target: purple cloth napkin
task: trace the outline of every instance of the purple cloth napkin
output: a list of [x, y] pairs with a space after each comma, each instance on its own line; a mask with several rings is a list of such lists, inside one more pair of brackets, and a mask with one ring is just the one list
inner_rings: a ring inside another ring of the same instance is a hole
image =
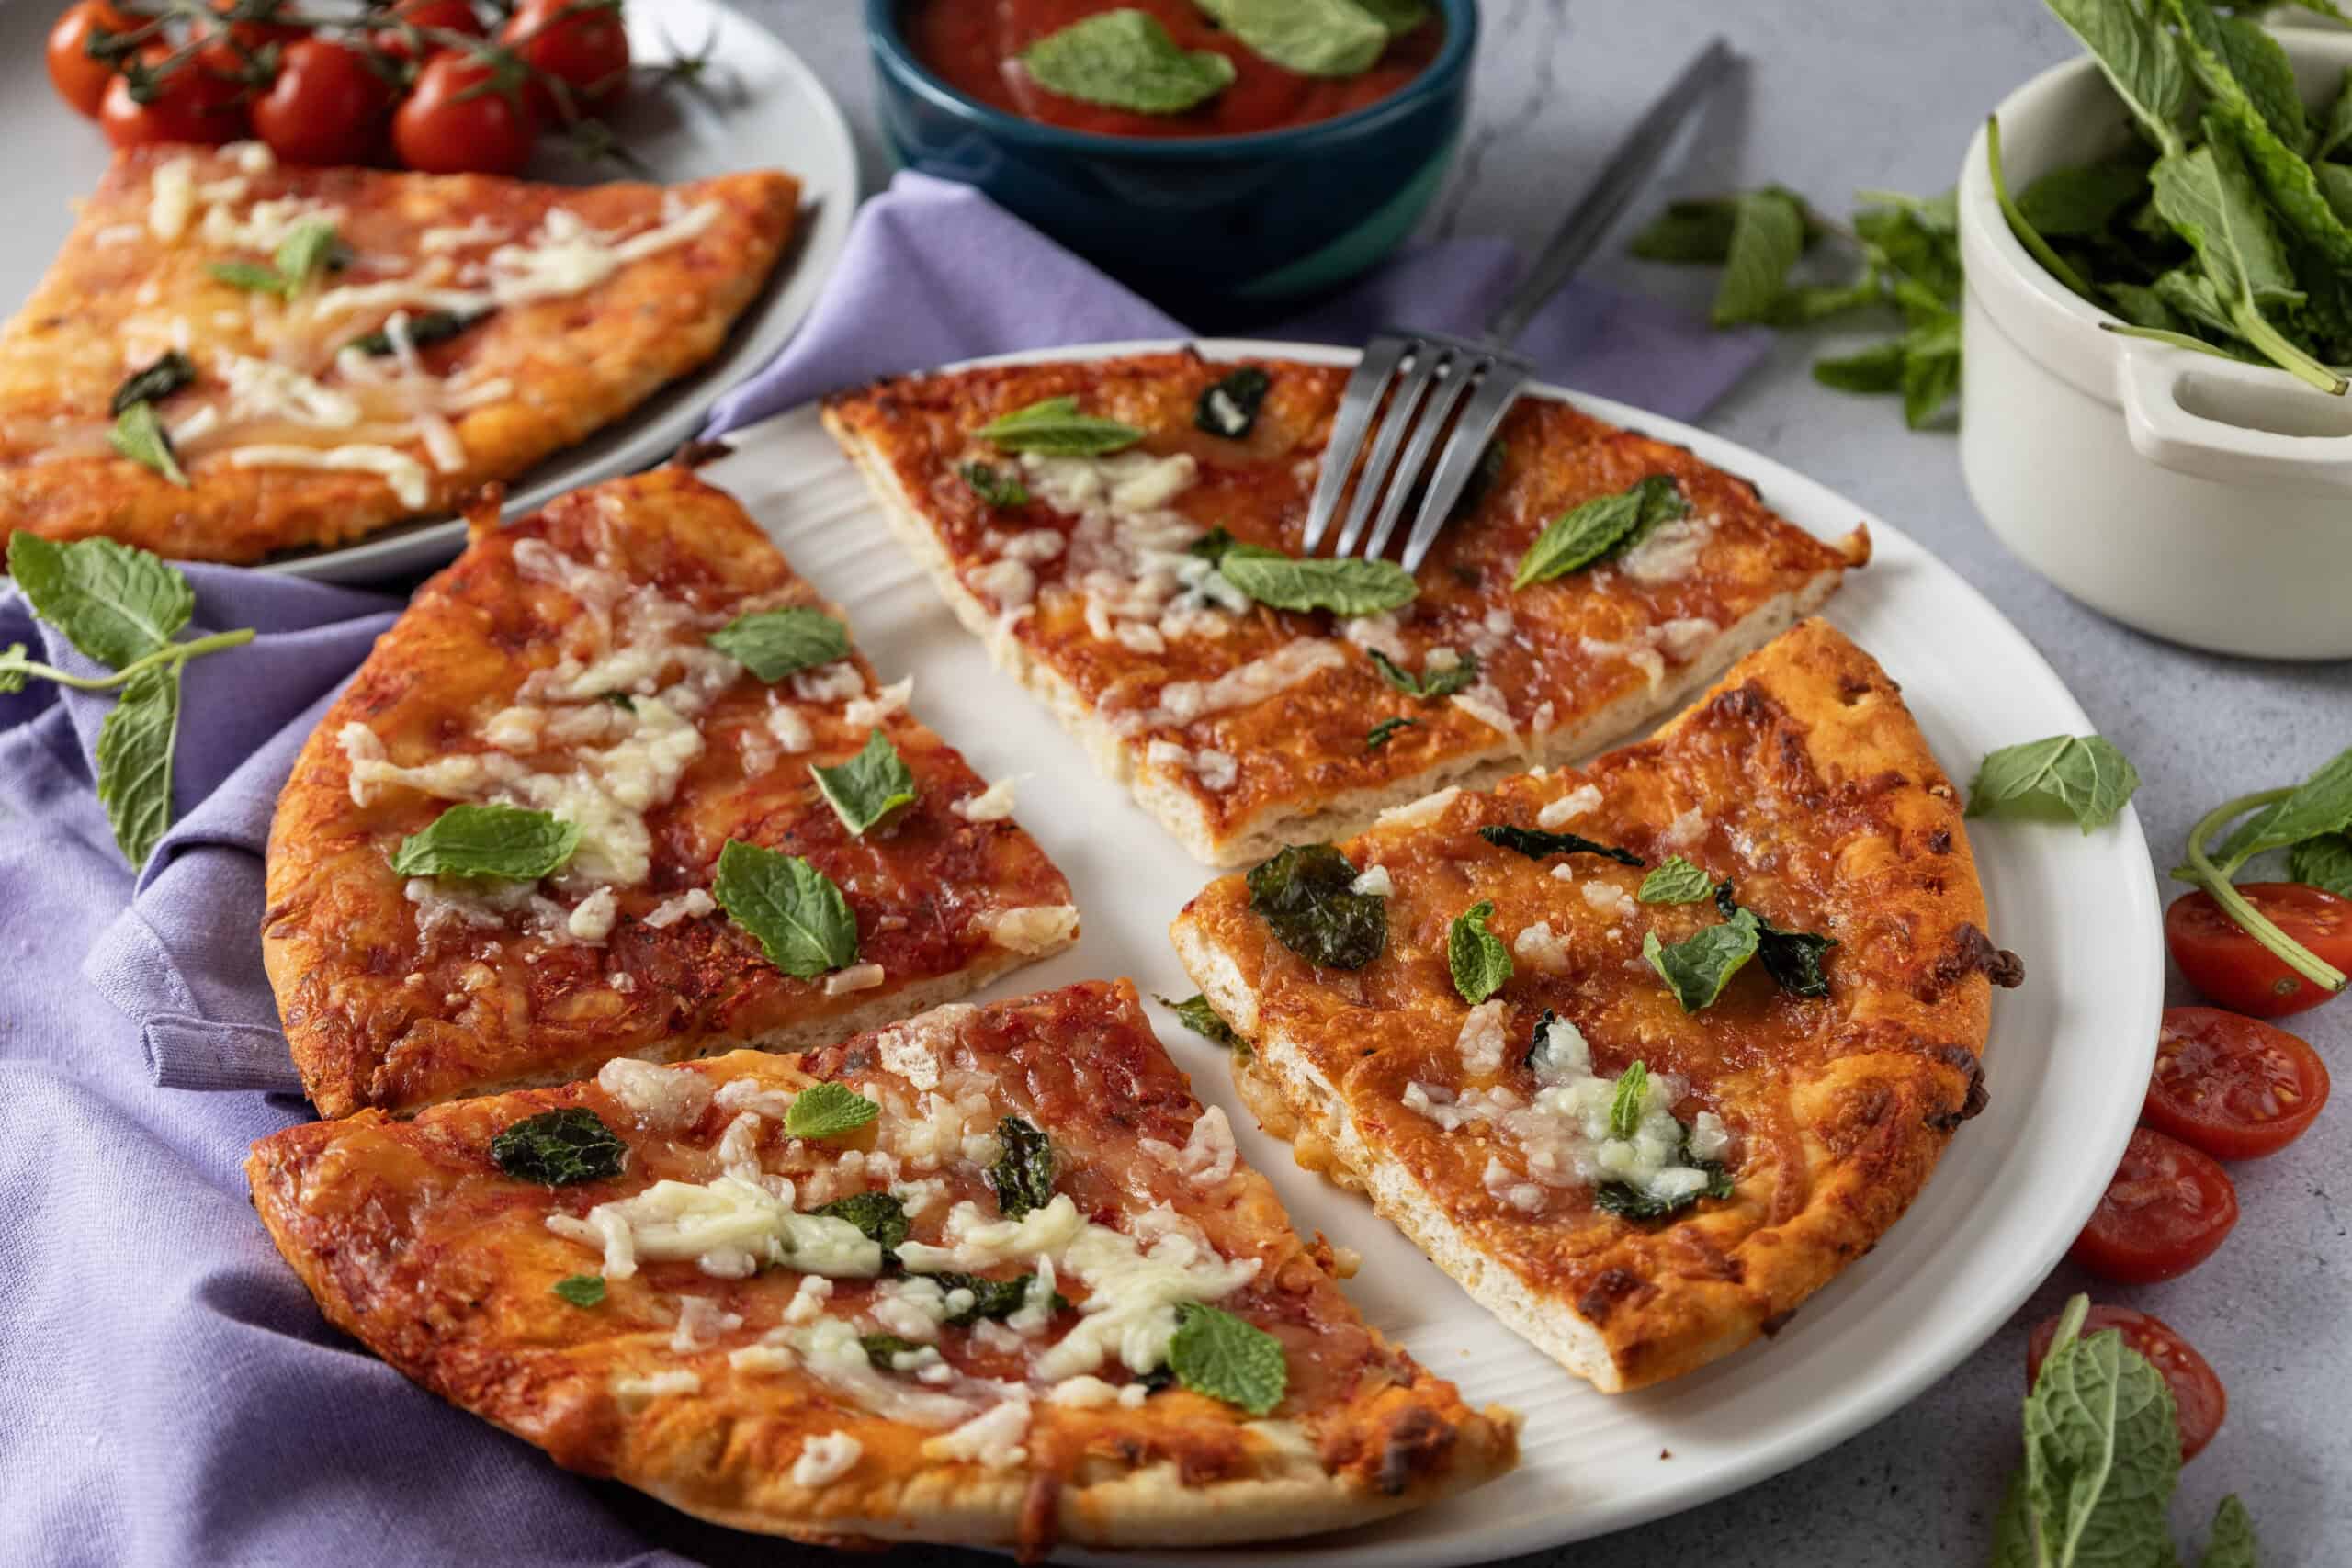
[[[298, 750], [395, 608], [384, 598], [224, 569], [193, 568], [198, 630], [254, 626], [255, 642], [188, 666], [176, 761], [175, 825], [138, 876], [121, 863], [92, 789], [93, 747], [109, 701], [42, 683], [0, 697], [0, 1565], [420, 1564], [598, 1565], [818, 1562], [830, 1554], [701, 1526], [624, 1488], [570, 1478], [530, 1449], [421, 1392], [326, 1326], [252, 1215], [241, 1168], [250, 1141], [309, 1115], [293, 1095], [181, 1091], [297, 1088], [258, 955], [263, 852], [274, 802]], [[861, 213], [836, 283], [781, 359], [716, 409], [712, 429], [727, 430], [875, 375], [1026, 346], [1182, 333], [1181, 327], [964, 187], [905, 174]], [[1636, 300], [1574, 288], [1538, 319], [1524, 343], [1551, 378], [1674, 414], [1695, 414], [1751, 364], [1759, 348]], [[1345, 343], [1391, 321], [1469, 332], [1507, 288], [1520, 263], [1506, 245], [1465, 241], [1416, 251], [1284, 332]], [[8, 590], [0, 590], [0, 647], [22, 640], [62, 667], [88, 668]]]

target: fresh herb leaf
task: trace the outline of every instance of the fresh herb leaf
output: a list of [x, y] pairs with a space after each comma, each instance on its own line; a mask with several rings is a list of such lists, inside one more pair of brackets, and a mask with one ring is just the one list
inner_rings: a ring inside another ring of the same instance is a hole
[[1710, 896], [1714, 884], [1708, 873], [1678, 853], [1649, 873], [1640, 886], [1637, 896], [1640, 902], [1647, 904], [1677, 904], [1701, 901]]
[[1623, 491], [1586, 501], [1552, 521], [1522, 557], [1510, 585], [1515, 591], [1582, 569], [1631, 546], [1657, 524], [1687, 515], [1690, 509], [1677, 480], [1671, 475], [1657, 474], [1644, 478]]
[[1959, 391], [1961, 373], [1961, 326], [1959, 317], [1949, 313], [1941, 319], [1910, 329], [1901, 341], [1905, 357], [1900, 385], [1907, 427], [1916, 430], [1927, 427]]
[[2309, 155], [2315, 171], [2337, 151], [2352, 142], [2352, 70], [2347, 70], [2330, 109], [2327, 120]]
[[[2327, 203], [2310, 165], [2299, 155], [2300, 138], [2291, 144], [2274, 130], [2265, 115], [2266, 106], [2233, 69], [2233, 33], [2202, 0], [2162, 0], [2164, 10], [2180, 26], [2180, 47], [2206, 96], [2207, 146], [2219, 152], [2226, 148], [2233, 161], [2242, 148], [2245, 165], [2272, 207], [2302, 241], [2316, 247], [2338, 268], [2352, 267], [2352, 231]], [[2300, 110], [2290, 73], [2285, 96]], [[2230, 132], [2226, 139], [2215, 135], [2215, 121]]]
[[2233, 1494], [2225, 1495], [2218, 1506], [2203, 1554], [2199, 1560], [2199, 1568], [2258, 1568], [2258, 1544], [2248, 1513], [2241, 1500]]
[[[1738, 196], [1674, 200], [1632, 240], [1631, 253], [1645, 259], [1677, 264], [1721, 265], [1729, 259], [1739, 208]], [[1827, 231], [1796, 193], [1776, 186], [1764, 187], [1762, 194], [1777, 195], [1796, 206], [1803, 216], [1804, 245], [1808, 248]]]
[[840, 1083], [822, 1080], [799, 1092], [789, 1106], [784, 1122], [786, 1133], [796, 1137], [815, 1139], [834, 1136], [859, 1128], [876, 1120], [881, 1111], [877, 1102]]
[[[412, 346], [421, 350], [453, 339], [494, 313], [489, 310], [461, 312], [446, 310], [431, 311], [408, 319], [404, 330]], [[394, 353], [393, 342], [387, 328], [379, 328], [351, 339], [345, 346], [370, 356], [385, 356]]]
[[1385, 948], [1387, 931], [1385, 900], [1377, 896], [1351, 891], [1358, 871], [1336, 847], [1327, 843], [1288, 846], [1247, 874], [1251, 907], [1286, 947], [1313, 964], [1352, 971], [1369, 964]]
[[1535, 860], [1561, 853], [1589, 853], [1602, 856], [1622, 864], [1640, 869], [1645, 863], [1637, 854], [1572, 833], [1560, 833], [1528, 829], [1510, 824], [1496, 824], [1480, 828], [1479, 836], [1489, 843]]
[[901, 1355], [916, 1354], [933, 1347], [893, 1334], [877, 1332], [860, 1336], [859, 1342], [872, 1366], [885, 1371], [896, 1371], [896, 1358]]
[[1448, 964], [1458, 994], [1473, 1007], [1484, 1002], [1512, 976], [1513, 964], [1510, 951], [1487, 924], [1495, 912], [1492, 901], [1481, 901], [1455, 918], [1449, 928]]
[[635, 711], [635, 700], [633, 695], [627, 692], [616, 690], [599, 694], [598, 700], [614, 706], [631, 712]]
[[1038, 1281], [1034, 1273], [1001, 1281], [967, 1273], [941, 1272], [925, 1275], [948, 1293], [961, 1289], [972, 1292], [973, 1303], [943, 1320], [949, 1326], [969, 1327], [983, 1320], [1001, 1322], [1021, 1308]]
[[1416, 598], [1419, 589], [1414, 578], [1396, 564], [1384, 559], [1340, 558], [1294, 558], [1266, 547], [1244, 544], [1229, 547], [1217, 560], [1216, 570], [1235, 588], [1259, 603], [1289, 611], [1326, 610], [1343, 616], [1369, 615], [1399, 607]]
[[1238, 1043], [1238, 1037], [1204, 996], [1197, 994], [1178, 1002], [1159, 997], [1163, 1006], [1170, 1008], [1188, 1029], [1219, 1045], [1230, 1049]]
[[1671, 1198], [1660, 1197], [1620, 1180], [1603, 1181], [1593, 1190], [1593, 1203], [1597, 1209], [1632, 1222], [1646, 1224], [1663, 1220], [1704, 1198], [1729, 1199], [1736, 1189], [1733, 1177], [1719, 1163], [1690, 1158], [1686, 1146], [1678, 1162], [1706, 1174], [1708, 1185], [1695, 1191]]
[[1227, 554], [1240, 542], [1224, 525], [1218, 525], [1187, 547], [1187, 554], [1207, 560], [1214, 566], [1219, 564]]
[[310, 219], [297, 224], [281, 242], [274, 255], [276, 271], [283, 280], [285, 292], [297, 291], [321, 274], [338, 266], [343, 251], [334, 223], [322, 219]]
[[561, 868], [576, 852], [582, 837], [579, 826], [544, 812], [504, 806], [460, 804], [447, 808], [425, 830], [405, 838], [391, 859], [391, 870], [401, 877], [447, 875], [492, 877], [533, 882]]
[[1253, 1416], [1264, 1416], [1280, 1403], [1287, 1388], [1287, 1361], [1282, 1343], [1272, 1335], [1229, 1313], [1190, 1301], [1177, 1307], [1178, 1325], [1168, 1348], [1168, 1365], [1187, 1390], [1235, 1405]]
[[1807, 998], [1826, 998], [1830, 992], [1821, 964], [1828, 950], [1838, 945], [1836, 939], [1807, 932], [1784, 930], [1737, 904], [1733, 885], [1727, 881], [1716, 885], [1714, 896], [1718, 909], [1727, 921], [1747, 916], [1757, 927], [1758, 958], [1777, 985], [1789, 994]]
[[1179, 46], [1158, 18], [1141, 10], [1124, 8], [1090, 15], [1036, 40], [1017, 56], [1031, 80], [1046, 91], [1083, 102], [1145, 114], [1171, 115], [1190, 110], [1219, 93], [1235, 80], [1236, 69], [1229, 59], [1213, 51], [1188, 51]]
[[1985, 123], [1988, 176], [1995, 198], [2012, 234], [2050, 275], [2077, 295], [2091, 298], [2090, 287], [2060, 257], [2033, 225], [2008, 191], [2002, 163], [2000, 125], [1997, 117], [1988, 117]]
[[770, 962], [786, 973], [806, 980], [854, 963], [857, 955], [857, 925], [837, 885], [806, 860], [730, 839], [723, 846], [712, 888], [714, 897], [735, 923], [757, 940]]
[[2314, 886], [2352, 899], [2352, 838], [2338, 832], [2308, 839], [2293, 846], [2289, 857], [2289, 876], [2296, 882]]
[[1001, 417], [977, 431], [975, 434], [1004, 450], [1057, 456], [1104, 456], [1132, 446], [1143, 439], [1145, 432], [1115, 420], [1080, 413], [1074, 395], [1042, 400]]
[[1286, 70], [1308, 76], [1344, 77], [1360, 74], [1377, 62], [1387, 44], [1391, 31], [1370, 9], [1351, 0], [1199, 0], [1203, 9], [1257, 55]]
[[171, 821], [173, 765], [181, 696], [181, 665], [173, 662], [145, 667], [123, 686], [120, 695], [103, 721], [96, 749], [96, 791], [119, 849], [130, 864], [141, 867]]
[[171, 442], [152, 403], [141, 401], [132, 403], [118, 415], [108, 434], [108, 445], [120, 456], [148, 468], [178, 487], [188, 488], [191, 482], [178, 462]]
[[1631, 1140], [1638, 1133], [1646, 1110], [1648, 1075], [1645, 1063], [1637, 1059], [1620, 1075], [1615, 1083], [1608, 1116], [1610, 1134], [1619, 1140]]
[[2342, 832], [2352, 826], [2352, 748], [2324, 762], [2290, 794], [2251, 817], [2224, 841], [2221, 852], [2225, 874], [2232, 874], [2254, 855], [2291, 845], [2319, 835]]
[[1419, 676], [1401, 668], [1379, 649], [1367, 647], [1366, 655], [1388, 684], [1409, 696], [1433, 701], [1468, 689], [1477, 682], [1481, 667], [1475, 653], [1465, 650], [1457, 651], [1453, 664], [1440, 670], [1431, 670], [1425, 656], [1423, 671]]
[[186, 355], [177, 350], [168, 350], [146, 367], [126, 378], [113, 394], [109, 407], [110, 413], [119, 417], [133, 405], [141, 402], [158, 402], [193, 382], [197, 375], [196, 367]]
[[743, 663], [758, 680], [771, 683], [797, 671], [831, 663], [846, 656], [850, 649], [846, 626], [831, 615], [809, 606], [788, 606], [739, 616], [708, 637], [708, 645]]
[[2032, 228], [2045, 238], [2090, 239], [2103, 234], [2127, 209], [2145, 200], [2150, 191], [2148, 165], [2139, 160], [2113, 158], [2058, 168], [2037, 178], [2017, 194], [2017, 207]]
[[2185, 145], [2179, 125], [2190, 94], [2189, 73], [2173, 37], [2162, 28], [2143, 0], [2047, 0], [2050, 9], [2082, 42], [2148, 138], [2165, 154], [2179, 152]]
[[1009, 467], [1001, 470], [986, 462], [971, 461], [961, 465], [958, 471], [967, 485], [983, 502], [993, 509], [1001, 510], [1025, 505], [1030, 501], [1030, 495], [1017, 470]]
[[215, 280], [243, 291], [272, 293], [283, 295], [291, 291], [288, 282], [276, 268], [265, 264], [232, 259], [208, 263], [207, 271]]
[[1001, 1120], [997, 1132], [1001, 1153], [988, 1175], [1003, 1218], [1018, 1220], [1052, 1203], [1057, 1169], [1056, 1158], [1048, 1135], [1024, 1118], [1011, 1115]]
[[918, 790], [914, 776], [879, 728], [872, 729], [863, 750], [847, 762], [832, 767], [811, 765], [809, 772], [819, 790], [854, 836], [861, 836], [891, 815], [917, 800]]
[[1770, 189], [1744, 193], [1737, 197], [1724, 271], [1710, 314], [1716, 327], [1770, 321], [1781, 296], [1788, 276], [1804, 249], [1804, 217], [1800, 204], [1784, 193]]
[[1645, 933], [1643, 954], [1686, 1012], [1696, 1012], [1714, 1003], [1732, 976], [1756, 954], [1759, 944], [1759, 925], [1753, 914], [1741, 908], [1731, 920], [1702, 928], [1683, 941], [1668, 945], [1660, 942], [1655, 930]]
[[2062, 809], [2072, 816], [2085, 834], [2113, 820], [2130, 800], [2140, 782], [2136, 770], [2117, 748], [2100, 737], [2057, 736], [2003, 748], [1986, 756], [1970, 787], [1968, 816], [2028, 814]]
[[1195, 407], [1194, 423], [1197, 429], [1237, 442], [1250, 436], [1271, 385], [1271, 376], [1260, 366], [1246, 365], [1237, 367], [1201, 393]]
[[[878, 1244], [886, 1259], [895, 1263], [896, 1249], [907, 1241], [911, 1228], [901, 1200], [886, 1191], [862, 1191], [837, 1199], [808, 1211], [814, 1215], [841, 1220], [854, 1226], [864, 1235]], [[795, 1101], [794, 1110], [808, 1097], [804, 1094]], [[818, 1087], [842, 1087], [835, 1084]]]
[[1365, 734], [1365, 747], [1366, 750], [1376, 750], [1385, 746], [1402, 728], [1420, 726], [1420, 720], [1397, 716], [1385, 719], [1372, 727]]
[[7, 570], [40, 618], [58, 629], [82, 654], [118, 670], [165, 647], [190, 620], [194, 605], [193, 590], [182, 572], [151, 553], [98, 536], [62, 545], [20, 528], [8, 540]]
[[2341, 395], [2345, 379], [2311, 358], [2264, 317], [2261, 307], [2298, 305], [2305, 298], [2295, 283], [2267, 210], [2233, 147], [2211, 141], [2190, 152], [2162, 160], [2153, 172], [2156, 209], [2192, 244], [2237, 334], [2262, 355], [2318, 389]]
[[553, 1188], [616, 1177], [626, 1166], [628, 1145], [593, 1111], [582, 1106], [538, 1113], [510, 1124], [492, 1139], [489, 1151], [492, 1159], [508, 1177]]
[[1426, 22], [1430, 15], [1429, 7], [1419, 0], [1352, 0], [1356, 6], [1375, 17], [1393, 37], [1408, 33]]
[[1878, 343], [1846, 357], [1818, 359], [1813, 367], [1813, 377], [1823, 385], [1844, 391], [1865, 394], [1882, 394], [1901, 390], [1909, 352], [1900, 338]]
[[587, 1309], [599, 1305], [606, 1296], [606, 1280], [599, 1274], [575, 1274], [558, 1280], [551, 1287], [551, 1292], [575, 1308]]

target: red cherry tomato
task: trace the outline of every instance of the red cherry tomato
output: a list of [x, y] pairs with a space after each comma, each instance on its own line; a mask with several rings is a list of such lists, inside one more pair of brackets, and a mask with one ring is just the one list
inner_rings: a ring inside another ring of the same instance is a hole
[[2142, 1116], [2144, 1123], [2219, 1159], [2252, 1158], [2273, 1154], [2304, 1133], [2329, 1097], [2330, 1078], [2321, 1058], [2304, 1041], [2274, 1026], [2216, 1009], [2186, 1006], [2165, 1010], [2160, 1030], [2157, 1056]]
[[133, 31], [140, 24], [100, 0], [80, 0], [61, 14], [47, 38], [46, 62], [49, 76], [61, 98], [86, 118], [97, 117], [106, 91], [115, 73], [110, 62], [92, 57], [87, 46], [101, 34], [120, 34]]
[[413, 62], [444, 47], [445, 42], [411, 32], [408, 28], [427, 29], [475, 38], [486, 37], [486, 30], [470, 0], [401, 0], [390, 7], [386, 18], [390, 24], [370, 34], [370, 42], [380, 52], [404, 62]]
[[[501, 40], [537, 73], [564, 82], [574, 107], [582, 109], [610, 102], [627, 85], [630, 55], [618, 0], [526, 0], [501, 32]], [[550, 121], [561, 118], [551, 94], [542, 83], [533, 82], [534, 108]]]
[[[2176, 963], [2199, 992], [2215, 1004], [2261, 1019], [2305, 1010], [2335, 995], [2296, 974], [2224, 914], [2210, 895], [2200, 889], [2183, 896], [2169, 906], [2165, 921], [2167, 945]], [[2236, 889], [2262, 914], [2319, 957], [2341, 970], [2352, 965], [2352, 901], [2318, 888], [2293, 883], [2243, 884]]]
[[2134, 1130], [2120, 1168], [2069, 1254], [2077, 1263], [2104, 1278], [2125, 1283], [2152, 1283], [2183, 1275], [2211, 1256], [2236, 1223], [2239, 1210], [2233, 1182], [2218, 1164], [2197, 1150], [2164, 1134], [2143, 1127]]
[[306, 39], [285, 47], [277, 77], [251, 107], [253, 128], [282, 161], [312, 164], [351, 164], [372, 161], [381, 151], [391, 95], [390, 85], [371, 68], [360, 50], [323, 39]]
[[[2174, 1330], [2154, 1316], [2123, 1307], [2093, 1305], [2081, 1330], [2083, 1338], [2108, 1328], [2119, 1331], [2125, 1345], [2146, 1359], [2164, 1378], [2173, 1394], [2184, 1462], [2202, 1450], [2222, 1426], [2227, 1408], [2226, 1390], [2209, 1363]], [[2029, 1392], [2038, 1379], [2060, 1320], [2054, 1315], [2037, 1325], [2029, 1340], [2027, 1379]]]
[[538, 129], [528, 108], [497, 88], [495, 67], [466, 53], [448, 50], [427, 61], [410, 96], [401, 104], [392, 119], [393, 146], [401, 164], [412, 169], [435, 173], [474, 172], [512, 175], [526, 164]]
[[[108, 83], [101, 105], [99, 121], [112, 145], [120, 148], [160, 142], [180, 142], [217, 145], [243, 138], [247, 130], [243, 99], [247, 89], [238, 73], [243, 63], [226, 48], [209, 48], [180, 62], [158, 82], [146, 103], [134, 99], [128, 76], [118, 75]], [[152, 65], [161, 65], [174, 51], [159, 43], [141, 50], [140, 59]]]

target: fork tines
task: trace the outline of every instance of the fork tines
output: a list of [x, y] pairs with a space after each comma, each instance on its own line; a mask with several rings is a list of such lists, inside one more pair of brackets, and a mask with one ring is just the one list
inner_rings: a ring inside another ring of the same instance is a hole
[[1463, 492], [1502, 416], [1534, 370], [1531, 361], [1492, 345], [1435, 333], [1391, 330], [1373, 338], [1344, 389], [1311, 502], [1304, 539], [1306, 552], [1315, 553], [1346, 500], [1346, 515], [1332, 552], [1335, 557], [1381, 558], [1423, 473], [1429, 474], [1400, 562], [1407, 571], [1417, 571]]

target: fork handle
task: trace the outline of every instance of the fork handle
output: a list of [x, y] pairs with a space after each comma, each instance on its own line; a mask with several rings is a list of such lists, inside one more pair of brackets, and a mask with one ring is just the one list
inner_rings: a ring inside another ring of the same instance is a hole
[[1634, 197], [1644, 186], [1685, 119], [1740, 62], [1723, 37], [1717, 36], [1662, 91], [1611, 153], [1600, 175], [1550, 238], [1531, 270], [1486, 328], [1486, 339], [1500, 347], [1514, 344], [1534, 314], [1585, 263]]

